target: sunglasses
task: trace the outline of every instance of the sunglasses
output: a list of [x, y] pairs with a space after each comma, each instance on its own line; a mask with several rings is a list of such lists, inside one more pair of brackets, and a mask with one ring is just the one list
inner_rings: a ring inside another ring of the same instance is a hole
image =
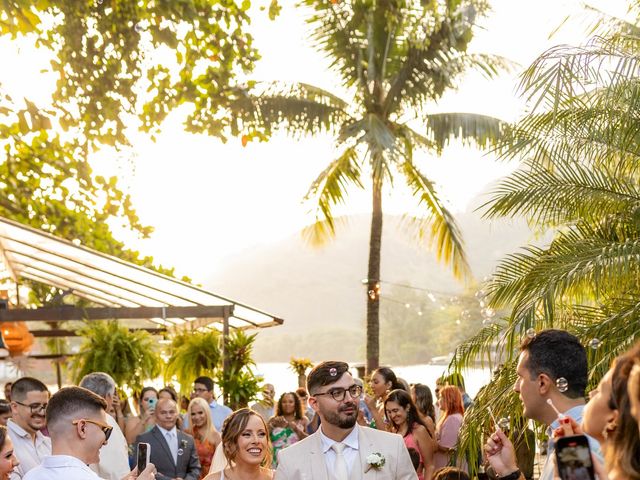
[[72, 421], [72, 425], [76, 425], [82, 422], [89, 423], [93, 424], [97, 426], [101, 429], [105, 436], [105, 441], [108, 441], [113, 429], [114, 428], [109, 425], [105, 424], [101, 422], [88, 419], [79, 419], [77, 420]]

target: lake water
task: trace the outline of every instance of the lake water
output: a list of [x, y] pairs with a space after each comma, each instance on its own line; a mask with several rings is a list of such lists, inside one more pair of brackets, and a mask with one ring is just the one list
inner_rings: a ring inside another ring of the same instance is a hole
[[[266, 382], [272, 383], [275, 387], [277, 396], [288, 391], [294, 391], [298, 387], [297, 380], [297, 376], [290, 368], [289, 363], [259, 363], [254, 371], [263, 377]], [[427, 385], [434, 391], [436, 379], [440, 377], [446, 370], [446, 365], [435, 365], [425, 364], [423, 365], [416, 365], [392, 367], [397, 376], [402, 378], [411, 383], [421, 383]], [[489, 369], [473, 369], [465, 370], [463, 373], [465, 379], [466, 391], [473, 398], [480, 388], [490, 381], [491, 373]], [[351, 372], [355, 374], [355, 368]]]

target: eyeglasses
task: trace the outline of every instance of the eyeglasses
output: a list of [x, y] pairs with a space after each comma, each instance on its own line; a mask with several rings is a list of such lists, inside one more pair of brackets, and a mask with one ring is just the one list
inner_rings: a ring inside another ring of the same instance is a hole
[[193, 392], [198, 393], [208, 392], [209, 390], [205, 388], [195, 388], [194, 387]]
[[329, 395], [336, 401], [340, 402], [344, 400], [347, 392], [348, 392], [352, 399], [359, 398], [363, 390], [361, 386], [355, 384], [347, 389], [341, 388], [335, 388], [323, 393], [316, 393], [312, 396]]
[[25, 407], [29, 407], [31, 414], [40, 413], [44, 413], [46, 410], [48, 403], [43, 403], [25, 404], [14, 400], [15, 403]]
[[93, 424], [97, 426], [101, 429], [105, 436], [105, 441], [108, 441], [113, 429], [114, 428], [109, 425], [105, 424], [101, 422], [88, 419], [79, 419], [77, 420], [72, 421], [72, 425], [76, 425], [82, 422], [89, 423]]

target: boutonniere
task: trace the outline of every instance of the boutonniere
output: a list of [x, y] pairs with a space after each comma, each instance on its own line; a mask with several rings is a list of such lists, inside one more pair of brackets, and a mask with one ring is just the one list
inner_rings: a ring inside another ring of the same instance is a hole
[[183, 439], [180, 442], [180, 447], [177, 452], [178, 456], [182, 455], [184, 453], [184, 449], [188, 446], [188, 444], [187, 440]]
[[365, 474], [371, 469], [379, 470], [383, 467], [386, 461], [385, 457], [380, 453], [372, 453], [366, 457], [367, 469], [366, 467]]

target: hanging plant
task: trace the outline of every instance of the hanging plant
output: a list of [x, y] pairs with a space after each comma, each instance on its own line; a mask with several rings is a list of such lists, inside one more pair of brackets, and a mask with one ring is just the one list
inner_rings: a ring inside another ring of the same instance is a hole
[[135, 390], [140, 390], [146, 380], [156, 378], [160, 373], [160, 367], [162, 360], [157, 350], [155, 342], [149, 333], [141, 330], [133, 331], [113, 320], [87, 322], [77, 333], [84, 339], [79, 352], [74, 358], [72, 365], [73, 375], [77, 384], [88, 373], [100, 371], [110, 374], [119, 386], [125, 385]]
[[190, 388], [194, 379], [202, 375], [213, 377], [221, 364], [221, 336], [219, 332], [215, 331], [198, 332], [185, 330], [175, 336], [169, 349], [170, 356], [165, 368], [164, 377], [167, 382], [175, 377], [180, 385], [183, 394], [186, 388]]

